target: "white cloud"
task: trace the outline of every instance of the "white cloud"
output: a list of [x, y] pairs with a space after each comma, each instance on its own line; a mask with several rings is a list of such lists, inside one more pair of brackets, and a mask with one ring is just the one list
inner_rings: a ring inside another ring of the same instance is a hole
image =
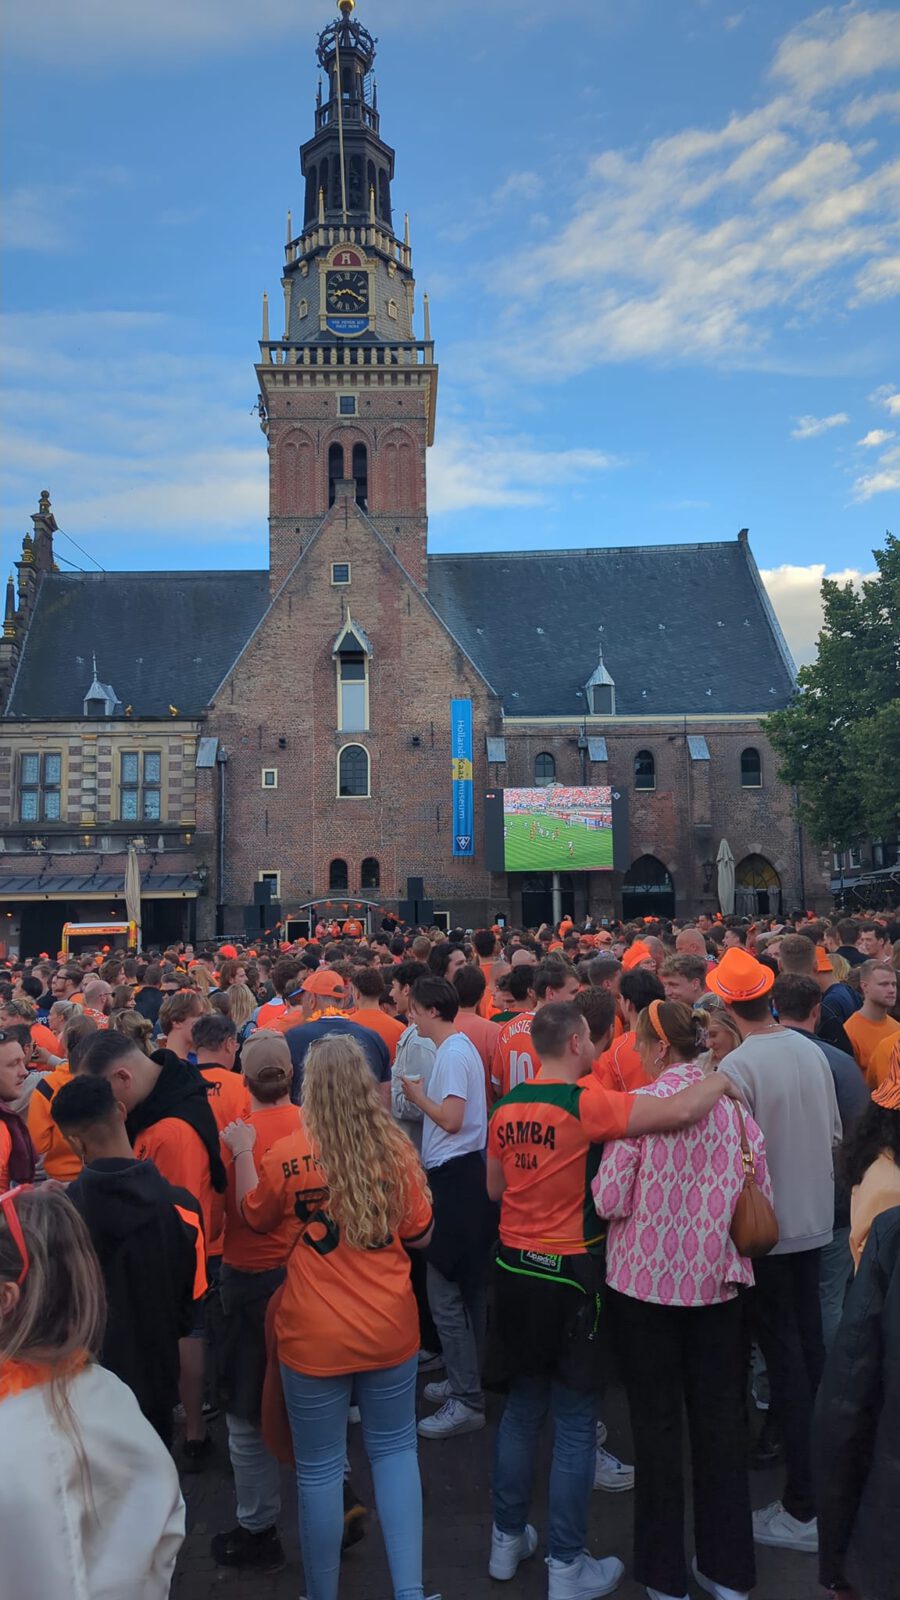
[[[806, 566], [786, 565], [762, 571], [761, 575], [796, 662], [800, 665], [810, 662], [816, 655], [816, 642], [822, 621], [821, 586], [826, 570], [824, 563]], [[838, 582], [859, 585], [864, 579], [876, 575], [851, 568], [838, 572], [827, 573], [828, 577]]]
[[886, 465], [879, 471], [859, 477], [854, 484], [854, 499], [859, 502], [864, 502], [880, 494], [900, 491], [900, 460], [895, 466]]
[[842, 119], [847, 127], [856, 128], [867, 125], [880, 117], [900, 117], [900, 90], [858, 97], [848, 105], [842, 114]]
[[789, 83], [795, 92], [807, 98], [818, 96], [842, 85], [900, 66], [900, 14], [893, 8], [860, 11], [852, 4], [828, 7], [814, 14], [789, 33], [778, 48], [772, 67], [772, 77]]
[[864, 437], [857, 441], [860, 446], [867, 448], [877, 448], [895, 437], [894, 431], [880, 429], [872, 429]]
[[542, 450], [530, 440], [471, 434], [459, 428], [442, 432], [429, 457], [429, 503], [432, 514], [484, 507], [534, 506], [543, 504], [555, 493], [623, 463], [606, 453], [590, 449]]
[[900, 253], [869, 262], [856, 277], [857, 302], [885, 300], [900, 294]]
[[891, 415], [900, 417], [900, 393], [896, 393], [887, 395], [884, 401], [885, 407]]
[[129, 182], [127, 173], [121, 168], [91, 168], [65, 184], [39, 184], [18, 186], [10, 191], [4, 206], [3, 244], [7, 250], [58, 253], [71, 250], [80, 242], [79, 223], [85, 203], [94, 195], [113, 188], [121, 188]]
[[847, 424], [850, 420], [848, 414], [841, 412], [820, 418], [810, 415], [805, 415], [796, 419], [796, 425], [791, 431], [791, 437], [800, 440], [816, 437], [834, 428]]

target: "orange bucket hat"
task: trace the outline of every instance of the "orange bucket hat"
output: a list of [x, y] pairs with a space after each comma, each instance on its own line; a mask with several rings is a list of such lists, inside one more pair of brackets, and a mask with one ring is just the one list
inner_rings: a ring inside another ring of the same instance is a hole
[[892, 1051], [887, 1075], [872, 1093], [872, 1102], [885, 1109], [900, 1111], [900, 1035], [897, 1040]]
[[772, 988], [775, 976], [771, 969], [759, 962], [739, 945], [725, 951], [716, 969], [709, 974], [706, 981], [709, 988], [727, 1003], [748, 1001], [762, 997]]
[[833, 968], [827, 952], [824, 946], [816, 944], [815, 948], [816, 960], [815, 972], [820, 973], [830, 973], [833, 977]]
[[629, 971], [645, 963], [653, 963], [653, 955], [648, 946], [641, 940], [636, 940], [625, 952], [622, 959], [623, 970]]

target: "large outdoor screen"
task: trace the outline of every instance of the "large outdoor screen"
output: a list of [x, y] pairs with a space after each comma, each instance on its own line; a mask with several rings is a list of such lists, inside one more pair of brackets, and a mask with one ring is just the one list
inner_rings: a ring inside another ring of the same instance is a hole
[[617, 843], [623, 844], [627, 854], [627, 840], [616, 838], [617, 832], [625, 833], [624, 797], [608, 786], [576, 787], [553, 785], [544, 787], [495, 790], [486, 796], [486, 863], [492, 871], [524, 872], [610, 870], [617, 866]]

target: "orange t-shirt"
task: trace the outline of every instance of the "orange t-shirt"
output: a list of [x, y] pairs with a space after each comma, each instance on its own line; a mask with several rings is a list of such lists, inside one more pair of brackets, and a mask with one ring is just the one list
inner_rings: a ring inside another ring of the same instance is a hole
[[[286, 1216], [281, 1225], [268, 1234], [260, 1234], [248, 1226], [236, 1203], [234, 1158], [230, 1150], [223, 1146], [222, 1157], [228, 1176], [228, 1186], [225, 1198], [225, 1222], [223, 1263], [245, 1272], [261, 1272], [283, 1265], [297, 1230], [296, 1218]], [[265, 1107], [248, 1113], [247, 1119], [256, 1129], [257, 1139], [253, 1150], [257, 1171], [271, 1147], [296, 1131], [300, 1116], [299, 1107], [292, 1105]]]
[[533, 1011], [520, 1013], [502, 1026], [495, 1048], [491, 1068], [491, 1079], [495, 1098], [502, 1098], [517, 1086], [536, 1077], [539, 1065], [538, 1058], [531, 1044], [531, 1025], [534, 1015]]
[[[397, 1366], [409, 1359], [419, 1348], [419, 1317], [410, 1282], [410, 1261], [403, 1244], [423, 1238], [432, 1224], [431, 1206], [425, 1194], [410, 1182], [407, 1188], [407, 1207], [398, 1233], [381, 1249], [359, 1250], [348, 1246], [328, 1212], [328, 1188], [302, 1120], [294, 1133], [273, 1146], [260, 1164], [258, 1187], [244, 1199], [243, 1214], [250, 1227], [266, 1233], [279, 1227], [286, 1218], [299, 1217], [303, 1232], [288, 1261], [286, 1284], [275, 1322], [279, 1359], [294, 1370], [313, 1376], [330, 1376]], [[419, 1163], [412, 1144], [406, 1158], [411, 1178]]]
[[479, 1016], [489, 1020], [495, 1008], [493, 988], [494, 957], [486, 961], [479, 958], [479, 965], [485, 980], [486, 987], [483, 995], [476, 1009]]
[[636, 1036], [633, 1030], [622, 1034], [593, 1064], [593, 1074], [600, 1085], [605, 1089], [620, 1092], [630, 1091], [646, 1086], [648, 1080], [636, 1047]]
[[213, 1246], [222, 1232], [223, 1197], [212, 1188], [208, 1153], [198, 1133], [185, 1122], [177, 1118], [164, 1118], [137, 1135], [133, 1152], [138, 1160], [152, 1160], [162, 1175], [174, 1186], [186, 1189], [198, 1202], [202, 1215], [207, 1255], [214, 1253]]
[[305, 1018], [302, 1009], [297, 1006], [283, 1011], [272, 1019], [268, 1025], [271, 1029], [284, 1033], [308, 1020], [313, 1020]]
[[4, 1122], [0, 1121], [0, 1194], [6, 1193], [10, 1186], [9, 1173], [9, 1163], [12, 1150], [12, 1140], [11, 1135]]
[[346, 1013], [350, 1020], [376, 1033], [387, 1046], [392, 1066], [395, 1059], [397, 1044], [405, 1029], [405, 1025], [380, 1010], [359, 1008]]
[[284, 1015], [287, 1009], [286, 1002], [281, 998], [267, 1002], [260, 1007], [256, 1017], [256, 1024], [258, 1029], [263, 1030], [275, 1028], [279, 1018]]
[[60, 1040], [46, 1024], [38, 1022], [31, 1025], [31, 1036], [34, 1046], [45, 1051], [55, 1058], [59, 1058], [64, 1052], [63, 1047]]
[[519, 1085], [491, 1111], [487, 1155], [501, 1162], [506, 1185], [501, 1201], [500, 1237], [503, 1244], [513, 1249], [580, 1255], [599, 1246], [605, 1235], [605, 1225], [595, 1214], [589, 1186], [598, 1169], [604, 1140], [624, 1136], [635, 1096], [608, 1092], [595, 1085], [589, 1088], [539, 1076]]
[[889, 1075], [894, 1055], [900, 1050], [900, 1026], [896, 1031], [888, 1034], [877, 1044], [870, 1058], [866, 1078], [872, 1090], [879, 1087]]
[[52, 1118], [52, 1104], [56, 1094], [71, 1078], [68, 1062], [41, 1076], [36, 1084], [29, 1102], [27, 1117], [28, 1130], [36, 1151], [41, 1159], [47, 1177], [62, 1182], [68, 1182], [78, 1177], [82, 1170], [82, 1162]]
[[208, 1098], [219, 1132], [231, 1122], [249, 1118], [251, 1108], [249, 1092], [241, 1075], [216, 1065], [200, 1065], [199, 1069], [208, 1087]]
[[870, 1075], [873, 1057], [879, 1046], [900, 1031], [900, 1024], [887, 1015], [881, 1022], [871, 1022], [862, 1016], [861, 1011], [857, 1011], [844, 1022], [844, 1029], [850, 1041], [858, 1064], [871, 1088], [876, 1086], [876, 1080]]

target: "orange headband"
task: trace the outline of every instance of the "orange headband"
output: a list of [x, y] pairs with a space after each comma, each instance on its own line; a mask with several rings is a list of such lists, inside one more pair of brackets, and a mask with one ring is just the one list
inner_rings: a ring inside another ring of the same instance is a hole
[[650, 1004], [648, 1008], [648, 1013], [651, 1025], [661, 1042], [668, 1046], [671, 1044], [659, 1019], [659, 1010], [662, 1002], [658, 999], [654, 999]]

